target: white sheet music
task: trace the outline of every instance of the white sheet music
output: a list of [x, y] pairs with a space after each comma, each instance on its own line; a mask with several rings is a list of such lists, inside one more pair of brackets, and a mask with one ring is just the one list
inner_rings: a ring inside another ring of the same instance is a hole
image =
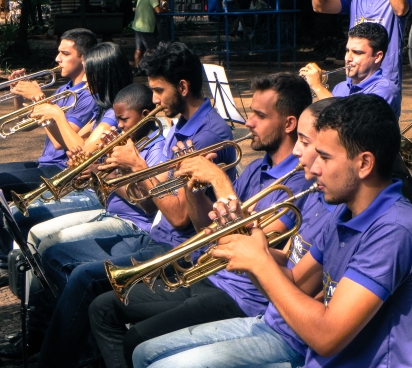
[[[231, 120], [240, 123], [244, 124], [245, 120], [242, 116], [237, 109], [233, 99], [224, 68], [218, 65], [210, 64], [203, 64], [203, 65], [212, 94], [215, 99], [215, 107], [224, 120]], [[220, 83], [222, 90], [221, 94], [217, 89], [216, 78]]]

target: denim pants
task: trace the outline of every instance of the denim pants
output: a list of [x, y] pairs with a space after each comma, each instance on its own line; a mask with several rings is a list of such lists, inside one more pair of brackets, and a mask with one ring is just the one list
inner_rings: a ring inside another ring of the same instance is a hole
[[116, 235], [125, 236], [131, 236], [145, 231], [137, 227], [134, 223], [129, 220], [123, 219], [104, 210], [97, 209], [88, 211], [78, 212], [67, 214], [36, 225], [30, 229], [28, 236], [28, 242], [35, 246], [41, 255], [47, 248], [57, 244], [59, 245], [74, 241], [101, 238], [112, 237]]
[[[164, 334], [197, 324], [238, 317], [247, 317], [243, 311], [229, 294], [212, 284], [208, 279], [204, 279], [187, 288], [180, 288], [173, 292], [166, 291], [164, 283], [160, 280], [155, 281], [153, 293], [144, 283], [139, 283], [132, 288], [129, 294], [129, 303], [126, 307], [112, 291], [98, 297], [89, 308], [90, 321], [93, 333], [102, 353], [107, 367], [114, 368], [132, 367], [132, 354], [135, 347], [145, 341]], [[134, 324], [128, 330], [124, 327], [126, 323]]]
[[146, 367], [155, 368], [168, 368], [173, 367], [186, 368], [198, 368], [217, 367], [221, 368], [238, 367], [261, 367], [294, 368], [304, 366], [304, 358], [296, 351], [276, 332], [264, 322], [261, 316], [259, 317], [238, 318], [209, 323], [186, 328], [145, 342], [137, 347], [133, 354], [133, 368], [140, 368]]
[[98, 295], [111, 290], [111, 285], [107, 277], [103, 259], [109, 259], [117, 266], [131, 266], [130, 256], [139, 261], [145, 261], [155, 257], [171, 249], [171, 245], [155, 243], [147, 233], [126, 237], [115, 237], [101, 241], [101, 239], [74, 242], [48, 248], [42, 255], [43, 266], [46, 274], [52, 281], [56, 283], [61, 291], [61, 295], [57, 302], [51, 320], [50, 317], [51, 313], [43, 315], [46, 321], [50, 321], [39, 358], [38, 366], [44, 368], [50, 367], [69, 368], [75, 367], [81, 353], [85, 348], [90, 329], [88, 314], [88, 308], [90, 304]]
[[2, 189], [6, 199], [11, 202], [10, 190], [12, 190], [19, 194], [28, 192], [38, 187], [42, 182], [40, 176], [50, 178], [63, 170], [58, 165], [51, 165], [41, 166], [37, 161], [28, 161], [26, 162], [18, 162], [4, 163], [0, 164], [0, 189]]
[[[95, 210], [103, 208], [99, 202], [95, 193], [87, 190], [85, 191], [77, 192], [73, 192], [61, 199], [61, 202], [53, 201], [46, 203], [39, 199], [33, 202], [29, 207], [29, 217], [25, 217], [13, 204], [11, 207], [12, 213], [24, 237], [27, 237], [30, 229], [34, 226], [42, 222], [47, 221], [60, 216], [75, 212]], [[0, 248], [7, 254], [13, 248], [13, 240], [6, 230], [6, 229], [0, 226]], [[46, 196], [48, 196], [49, 192], [46, 192]]]

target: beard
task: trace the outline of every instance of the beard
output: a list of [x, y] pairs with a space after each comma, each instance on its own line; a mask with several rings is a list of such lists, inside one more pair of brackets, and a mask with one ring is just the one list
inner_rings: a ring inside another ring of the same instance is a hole
[[179, 94], [177, 90], [176, 90], [173, 96], [172, 100], [167, 108], [169, 110], [165, 115], [169, 118], [173, 118], [183, 111], [184, 110], [185, 104], [183, 97]]
[[256, 137], [254, 138], [258, 140], [257, 141], [253, 140], [251, 144], [251, 148], [255, 151], [257, 151], [276, 152], [279, 148], [284, 138], [283, 139], [282, 132], [282, 127], [278, 126], [276, 129], [271, 132], [271, 134], [261, 138], [260, 137]]

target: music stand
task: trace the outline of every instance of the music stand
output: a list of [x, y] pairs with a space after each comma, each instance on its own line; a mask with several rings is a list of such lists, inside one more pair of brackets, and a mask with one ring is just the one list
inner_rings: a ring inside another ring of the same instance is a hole
[[220, 66], [212, 64], [203, 64], [207, 79], [213, 96], [214, 102], [213, 106], [215, 107], [222, 118], [231, 122], [232, 129], [234, 129], [234, 122], [245, 124], [245, 120], [235, 105], [228, 81], [226, 75], [224, 68]]
[[12, 214], [12, 212], [5, 198], [1, 189], [0, 190], [0, 211], [3, 213], [4, 221], [6, 228], [22, 252], [24, 257], [17, 265], [21, 284], [21, 307], [20, 311], [21, 319], [23, 353], [23, 367], [28, 367], [27, 339], [26, 328], [26, 322], [28, 307], [28, 302], [26, 298], [26, 278], [25, 273], [31, 269], [33, 273], [39, 280], [44, 288], [50, 291], [53, 297], [58, 297], [56, 292], [46, 278], [42, 269], [40, 261], [40, 256], [35, 248], [30, 249], [29, 245], [26, 241], [19, 228]]

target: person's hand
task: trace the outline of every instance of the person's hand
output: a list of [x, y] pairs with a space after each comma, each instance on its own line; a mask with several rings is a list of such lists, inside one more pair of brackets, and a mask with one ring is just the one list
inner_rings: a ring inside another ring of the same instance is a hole
[[316, 64], [314, 63], [309, 63], [304, 67], [300, 69], [299, 74], [301, 76], [306, 80], [309, 85], [311, 89], [315, 90], [318, 88], [322, 87], [322, 71], [320, 67]]
[[126, 145], [118, 146], [114, 147], [112, 151], [103, 164], [99, 165], [98, 169], [103, 170], [111, 168], [116, 168], [118, 167], [135, 172], [139, 171], [148, 167], [144, 159], [141, 157], [132, 140], [129, 138], [127, 141]]
[[256, 270], [267, 264], [268, 260], [274, 260], [269, 251], [268, 243], [264, 232], [258, 228], [252, 228], [250, 231], [251, 235], [245, 235], [235, 234], [226, 236], [218, 240], [215, 247], [211, 252], [211, 255], [216, 258], [223, 258], [227, 260], [228, 264], [225, 270], [232, 272], [250, 272], [256, 275]]
[[[181, 162], [178, 168], [174, 173], [174, 177], [188, 177], [189, 179], [186, 187], [191, 190], [199, 186], [199, 183], [213, 184], [219, 177], [226, 174], [211, 160], [217, 157], [217, 153], [210, 153], [204, 156], [196, 156], [185, 159]], [[195, 151], [193, 147], [192, 141], [188, 140], [186, 144], [180, 141], [176, 143], [176, 146], [172, 147], [172, 150], [178, 158]]]
[[36, 81], [27, 81], [21, 80], [16, 83], [11, 85], [10, 90], [11, 93], [25, 98], [33, 101], [36, 102], [40, 101], [45, 98], [45, 96], [40, 87]]
[[[244, 215], [241, 208], [241, 203], [233, 193], [226, 198], [219, 198], [218, 201], [213, 204], [213, 210], [209, 212], [208, 216], [216, 224], [218, 229], [226, 226], [232, 223], [240, 220], [244, 218]], [[209, 229], [206, 233], [210, 233]]]
[[46, 125], [50, 123], [50, 120], [56, 120], [60, 118], [64, 118], [64, 113], [59, 106], [48, 103], [43, 103], [34, 107], [34, 108], [30, 116], [30, 117], [35, 118], [36, 118], [40, 126], [41, 125]]

